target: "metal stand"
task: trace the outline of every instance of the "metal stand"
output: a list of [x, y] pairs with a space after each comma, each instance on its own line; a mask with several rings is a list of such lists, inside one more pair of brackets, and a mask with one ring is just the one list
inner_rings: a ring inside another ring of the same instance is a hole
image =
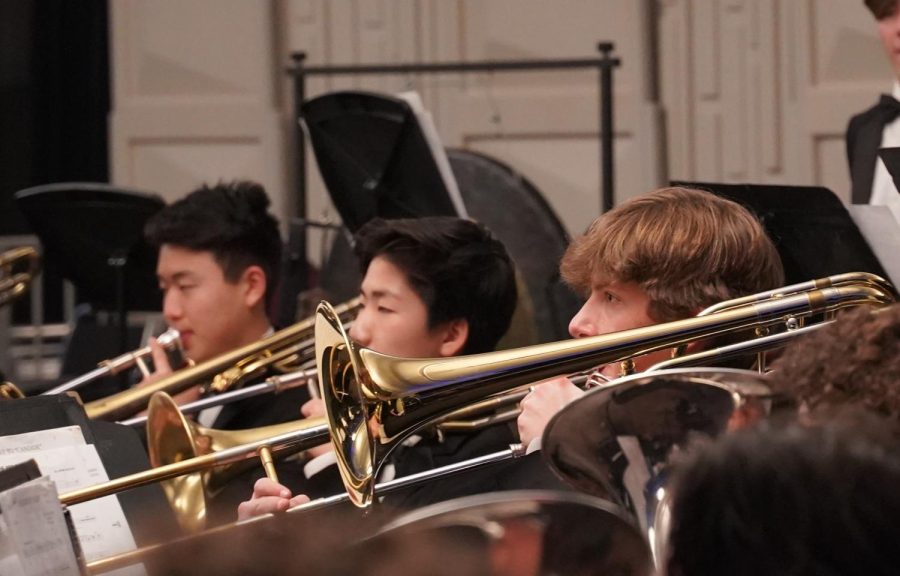
[[[601, 42], [596, 46], [601, 56], [596, 58], [557, 60], [538, 60], [459, 62], [420, 64], [353, 65], [341, 66], [305, 66], [306, 53], [298, 52], [291, 55], [293, 65], [287, 72], [294, 77], [294, 106], [297, 123], [295, 129], [298, 172], [296, 178], [297, 218], [306, 219], [307, 172], [306, 165], [306, 146], [301, 123], [303, 104], [306, 98], [306, 78], [312, 76], [410, 74], [489, 72], [505, 72], [566, 69], [596, 69], [599, 73], [599, 110], [600, 164], [601, 168], [600, 191], [601, 206], [604, 213], [614, 206], [613, 95], [613, 69], [621, 64], [620, 59], [611, 56], [615, 44], [608, 42]], [[306, 287], [307, 272], [305, 258], [297, 275], [303, 280], [302, 286]], [[297, 245], [299, 253], [305, 255], [306, 245], [304, 237]]]

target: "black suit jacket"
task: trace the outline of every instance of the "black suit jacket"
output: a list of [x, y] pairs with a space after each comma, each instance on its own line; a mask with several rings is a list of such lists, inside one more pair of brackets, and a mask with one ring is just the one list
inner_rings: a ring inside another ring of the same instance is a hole
[[881, 143], [883, 128], [897, 117], [889, 108], [877, 104], [865, 111], [851, 118], [847, 128], [846, 139], [847, 153], [852, 185], [852, 204], [865, 204], [870, 201], [877, 157], [877, 153]]
[[[488, 465], [436, 480], [431, 480], [384, 496], [383, 505], [397, 509], [410, 509], [464, 496], [508, 490], [527, 489], [568, 489], [542, 462], [539, 451], [520, 459]], [[504, 422], [476, 432], [446, 434], [442, 440], [431, 434], [424, 435], [414, 446], [400, 446], [391, 453], [388, 460], [395, 466], [395, 479], [503, 450], [517, 440], [513, 425]], [[344, 492], [337, 466], [331, 465], [307, 480], [301, 471], [298, 475], [282, 475], [282, 482], [290, 488], [294, 494], [303, 493], [314, 499]]]

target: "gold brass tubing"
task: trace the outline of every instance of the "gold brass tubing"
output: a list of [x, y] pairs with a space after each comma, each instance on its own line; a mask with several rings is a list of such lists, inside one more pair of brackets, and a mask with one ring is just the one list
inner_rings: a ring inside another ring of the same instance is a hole
[[[309, 339], [315, 326], [315, 318], [311, 317], [299, 322], [268, 337], [187, 368], [182, 369], [152, 384], [138, 387], [91, 402], [85, 405], [87, 416], [92, 419], [111, 420], [121, 420], [145, 408], [154, 392], [163, 391], [173, 395], [189, 388], [194, 385], [208, 381], [221, 372], [255, 355], [263, 354], [270, 355], [275, 351], [298, 340]], [[358, 299], [354, 299], [338, 307], [336, 311], [341, 317], [354, 311], [358, 305]]]
[[325, 418], [310, 418], [303, 421], [300, 429], [220, 451], [115, 479], [107, 482], [75, 490], [61, 495], [60, 500], [62, 505], [72, 505], [185, 474], [202, 471], [210, 468], [253, 458], [262, 447], [269, 447], [275, 452], [290, 448], [300, 450], [319, 445], [329, 439], [329, 429]]
[[269, 446], [263, 446], [258, 451], [262, 466], [268, 478], [277, 483], [279, 482], [277, 472], [274, 463], [272, 451]]

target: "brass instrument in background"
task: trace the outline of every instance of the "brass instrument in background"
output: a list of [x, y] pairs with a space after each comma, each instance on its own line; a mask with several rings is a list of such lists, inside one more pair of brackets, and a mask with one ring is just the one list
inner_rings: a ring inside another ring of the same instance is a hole
[[[172, 395], [199, 384], [208, 383], [210, 389], [218, 392], [237, 388], [250, 380], [259, 376], [271, 367], [287, 372], [312, 360], [314, 318], [308, 318], [265, 338], [190, 367], [185, 368], [146, 386], [136, 387], [86, 404], [85, 409], [89, 419], [120, 420], [146, 408], [152, 395], [160, 390]], [[336, 310], [342, 322], [349, 321], [358, 309], [358, 298], [338, 306]]]
[[[29, 288], [31, 283], [41, 270], [41, 263], [38, 251], [31, 247], [20, 247], [5, 251], [0, 256], [0, 306], [6, 305], [24, 294]], [[26, 270], [22, 270], [24, 264]]]
[[[19, 247], [0, 253], [0, 307], [10, 303], [26, 293], [34, 279], [41, 272], [41, 261], [38, 251], [31, 247]], [[0, 375], [0, 401], [19, 399], [25, 396], [21, 389], [11, 382], [5, 381]]]

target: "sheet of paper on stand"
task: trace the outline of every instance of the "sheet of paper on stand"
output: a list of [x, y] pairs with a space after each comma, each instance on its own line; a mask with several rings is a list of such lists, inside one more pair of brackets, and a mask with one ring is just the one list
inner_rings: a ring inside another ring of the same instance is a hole
[[59, 501], [58, 494], [53, 482], [45, 476], [0, 492], [0, 574], [22, 576], [79, 576], [80, 572], [75, 552]]
[[[54, 429], [12, 436], [0, 437], [0, 467], [16, 464], [24, 460], [34, 458], [43, 474], [50, 477], [54, 481], [59, 492], [63, 493], [104, 482], [109, 480], [95, 447], [85, 443], [79, 429], [75, 427], [76, 432], [66, 428]], [[91, 561], [135, 549], [136, 544], [118, 499], [113, 495], [89, 501], [69, 507], [72, 520], [86, 560]], [[121, 570], [114, 574], [143, 574], [143, 568]]]

